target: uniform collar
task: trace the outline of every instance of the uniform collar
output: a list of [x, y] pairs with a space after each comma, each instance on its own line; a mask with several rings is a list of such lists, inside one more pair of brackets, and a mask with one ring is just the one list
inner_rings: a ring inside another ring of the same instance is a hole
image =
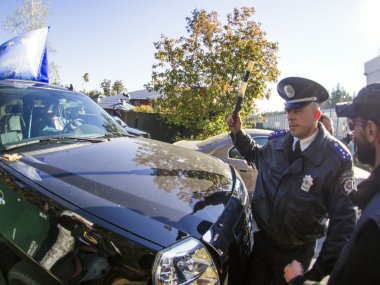
[[[318, 122], [318, 130], [314, 139], [307, 148], [303, 151], [301, 155], [316, 165], [319, 165], [323, 162], [324, 156], [320, 154], [322, 149], [330, 148], [328, 144], [331, 139], [327, 138], [328, 134], [327, 133], [320, 122]], [[286, 136], [280, 137], [273, 142], [273, 147], [275, 150], [285, 152], [285, 158], [288, 159], [288, 151], [292, 144], [294, 140], [289, 131]]]
[[[318, 127], [315, 132], [310, 136], [304, 139], [301, 139], [300, 141], [300, 145], [301, 151], [303, 151], [314, 141], [318, 134]], [[293, 144], [293, 150], [294, 150], [296, 142], [299, 140], [298, 138], [294, 137]]]
[[319, 121], [318, 124], [318, 131], [316, 132], [316, 136], [313, 141], [302, 153], [302, 155], [312, 162], [317, 165], [319, 165], [323, 162], [324, 156], [320, 153], [324, 151], [322, 150], [328, 149], [330, 148], [328, 144], [330, 143], [331, 138], [329, 138], [329, 133], [325, 129]]

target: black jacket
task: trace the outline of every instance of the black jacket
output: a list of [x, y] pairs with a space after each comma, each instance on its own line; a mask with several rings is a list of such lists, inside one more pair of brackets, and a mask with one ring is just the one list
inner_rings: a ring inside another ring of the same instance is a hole
[[[368, 179], [362, 182], [358, 187], [358, 191], [353, 191], [350, 196], [354, 203], [362, 209], [362, 214], [355, 228], [350, 240], [343, 249], [339, 258], [331, 274], [328, 285], [343, 285], [374, 284], [380, 284], [380, 276], [379, 272], [380, 258], [380, 203], [380, 167], [377, 167]], [[289, 283], [293, 285], [299, 284], [303, 284], [306, 279], [304, 276], [298, 276]], [[315, 283], [309, 282], [306, 284], [311, 284], [320, 285], [320, 283]]]
[[344, 248], [334, 269], [328, 284], [332, 285], [371, 284], [380, 284], [380, 276], [379, 272], [380, 260], [380, 167], [377, 167], [368, 179], [362, 182], [358, 187], [358, 191], [352, 192], [351, 197], [355, 204], [359, 206], [362, 210], [361, 216], [349, 242]]
[[[318, 258], [313, 267], [305, 276], [310, 280], [319, 280], [329, 274], [342, 248], [349, 238], [356, 222], [356, 212], [345, 190], [349, 191], [353, 186], [353, 166], [351, 156], [338, 140], [329, 135], [323, 126], [319, 123], [319, 129], [316, 139], [310, 144], [293, 163], [289, 164], [289, 154], [293, 139], [289, 132], [284, 131], [276, 132], [270, 136], [267, 144], [260, 149], [249, 136], [240, 131], [235, 137], [235, 146], [249, 163], [254, 163], [258, 169], [258, 175], [252, 201], [252, 211], [259, 228], [265, 232], [277, 245], [285, 248], [297, 246], [312, 242], [325, 235], [327, 230], [327, 235]], [[327, 217], [329, 221], [328, 231], [326, 225]]]

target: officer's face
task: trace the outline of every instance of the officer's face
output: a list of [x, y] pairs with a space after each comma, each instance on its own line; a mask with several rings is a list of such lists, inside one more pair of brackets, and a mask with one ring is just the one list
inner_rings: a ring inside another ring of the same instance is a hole
[[365, 121], [361, 118], [357, 117], [352, 119], [351, 124], [351, 128], [354, 133], [354, 137], [353, 137], [356, 148], [356, 152], [358, 156], [359, 161], [364, 164], [367, 164], [373, 166], [375, 165], [376, 151], [376, 149], [374, 145], [369, 142], [365, 131], [366, 125]]
[[318, 110], [315, 103], [312, 103], [302, 108], [287, 110], [287, 117], [290, 131], [292, 136], [302, 139], [306, 138], [312, 135], [316, 131], [317, 125], [318, 120], [320, 116], [320, 112], [318, 115]]

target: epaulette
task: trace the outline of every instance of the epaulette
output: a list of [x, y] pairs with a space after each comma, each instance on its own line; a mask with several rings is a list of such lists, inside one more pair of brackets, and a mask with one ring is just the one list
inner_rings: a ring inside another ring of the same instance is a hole
[[286, 130], [279, 130], [275, 131], [269, 134], [268, 139], [272, 139], [273, 138], [282, 136], [288, 133], [288, 131]]
[[342, 145], [336, 141], [332, 140], [331, 140], [329, 144], [330, 144], [331, 148], [336, 152], [343, 162], [348, 162], [352, 159], [351, 156], [350, 152]]

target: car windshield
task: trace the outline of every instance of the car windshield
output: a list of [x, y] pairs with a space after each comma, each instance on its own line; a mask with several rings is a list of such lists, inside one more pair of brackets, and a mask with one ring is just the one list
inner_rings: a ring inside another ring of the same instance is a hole
[[105, 136], [106, 134], [125, 133], [122, 127], [117, 124], [103, 109], [88, 97], [82, 94], [62, 89], [57, 89], [49, 87], [27, 86], [9, 83], [0, 85], [0, 141], [2, 146], [6, 146], [14, 144], [18, 144], [32, 140], [56, 137], [67, 137], [84, 138]]

